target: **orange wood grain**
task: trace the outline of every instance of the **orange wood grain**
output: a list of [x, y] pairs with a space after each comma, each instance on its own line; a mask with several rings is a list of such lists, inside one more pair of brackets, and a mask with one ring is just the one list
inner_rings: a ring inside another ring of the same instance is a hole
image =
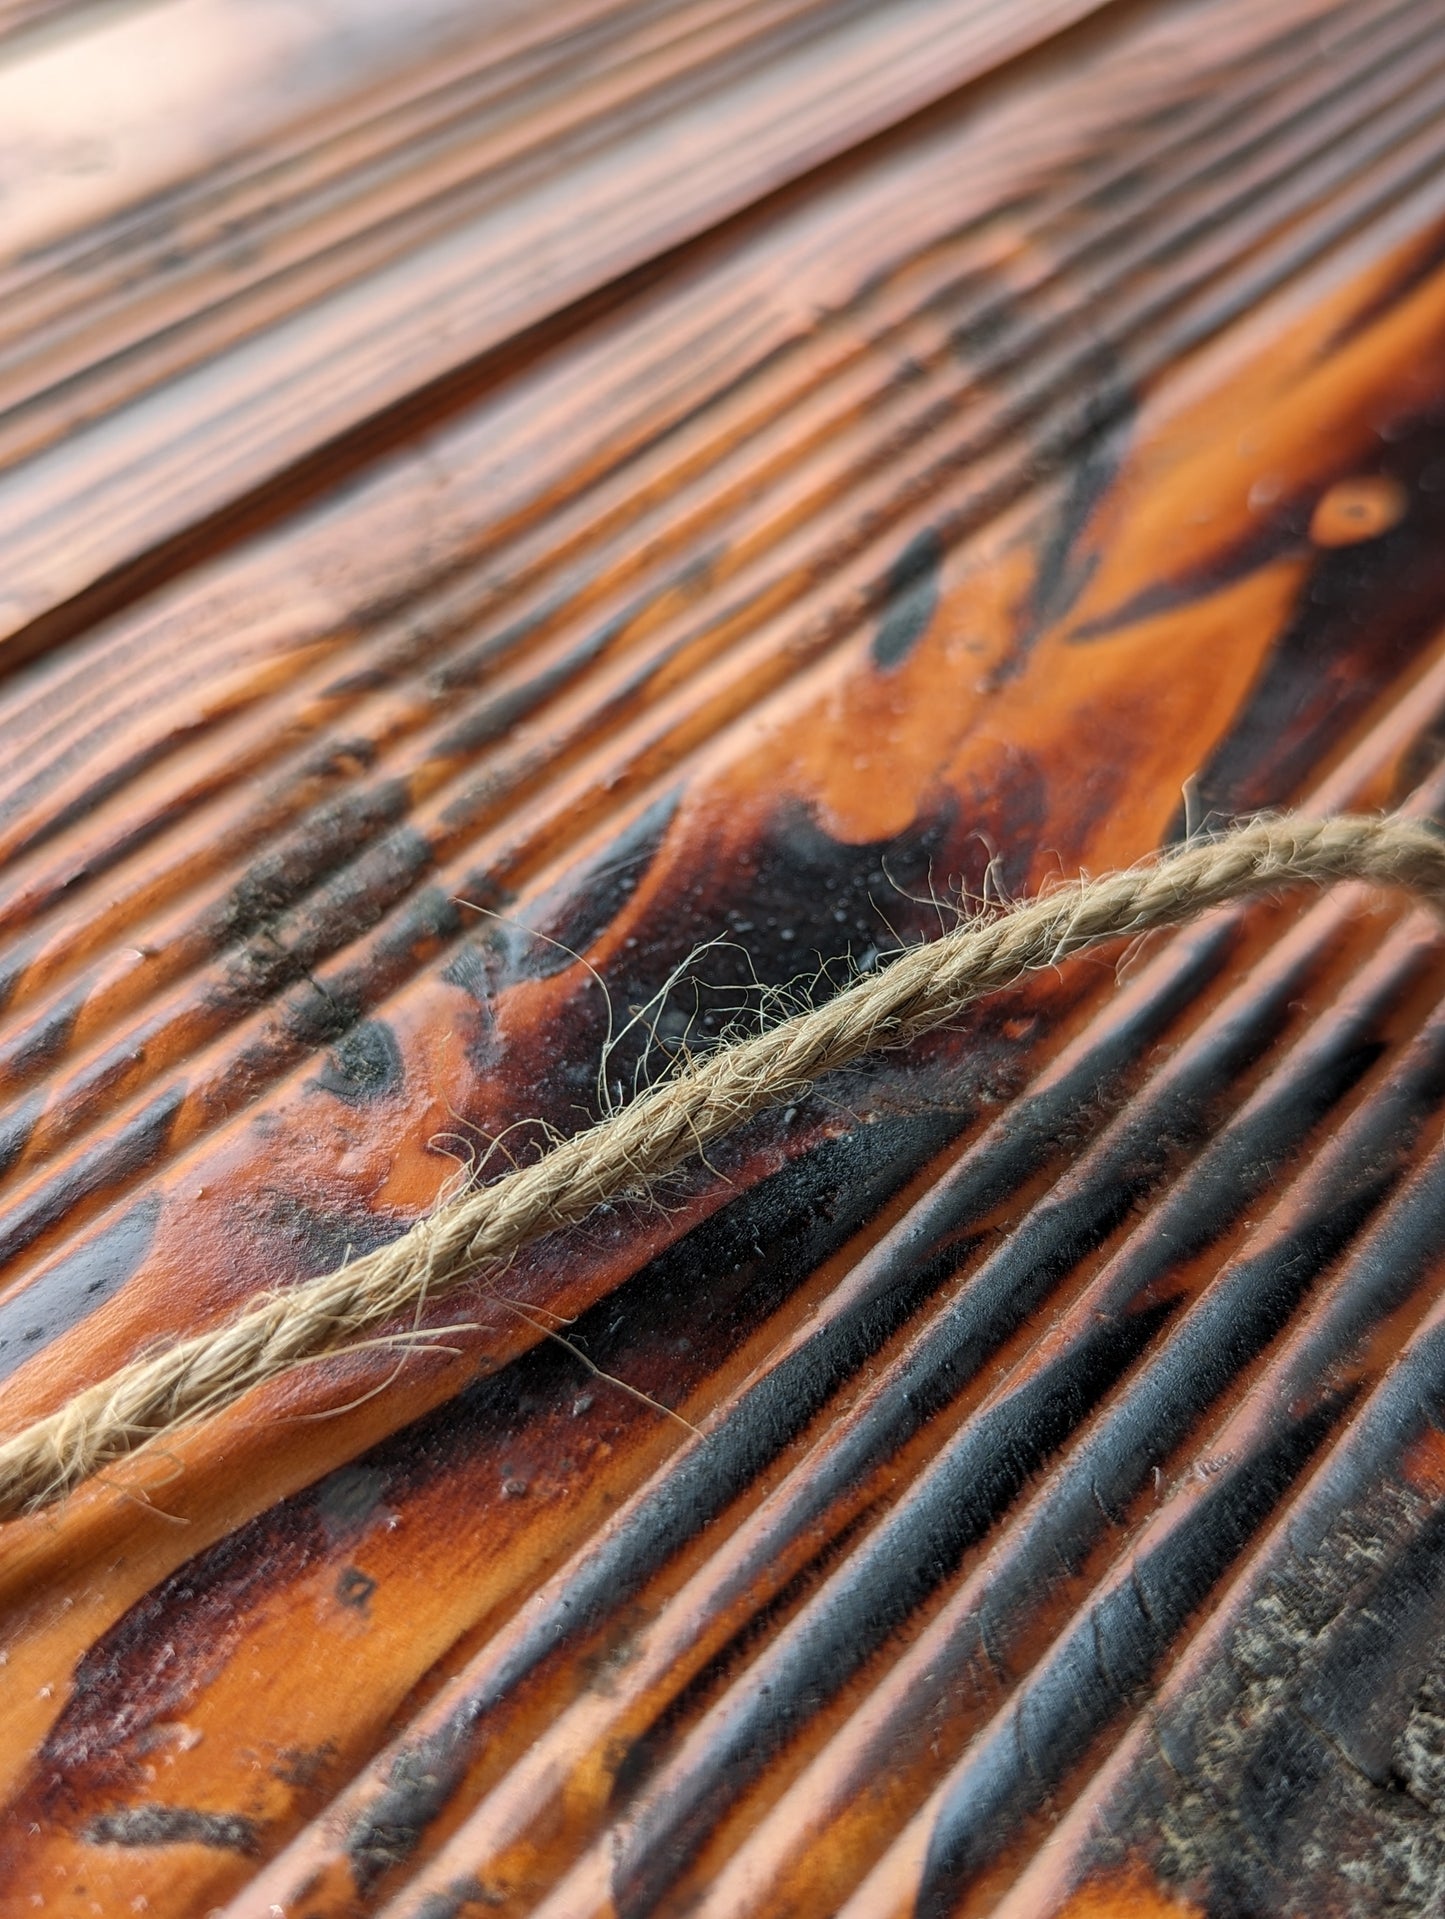
[[[955, 897], [1128, 862], [1206, 812], [1291, 803], [1435, 806], [1445, 667], [1444, 35], [1428, 4], [1221, 1], [1048, 9], [693, 3], [390, 16], [173, 0], [17, 45], [0, 90], [30, 81], [26, 164], [136, 69], [114, 170], [37, 185], [0, 272], [0, 544], [19, 665], [0, 686], [0, 1422], [9, 1429], [125, 1359], [406, 1226], [457, 1168], [589, 1120], [608, 1019], [637, 1015], [614, 1092], [742, 1007], [928, 933]], [[1404, 1375], [1432, 1378], [1436, 1269], [1358, 1307], [1360, 1247], [1437, 1163], [1438, 938], [1417, 917], [1355, 898], [1261, 907], [1113, 963], [1074, 965], [747, 1132], [663, 1196], [561, 1237], [423, 1319], [434, 1349], [376, 1349], [303, 1371], [0, 1536], [0, 1909], [174, 1915], [702, 1914], [1220, 1912], [1227, 1850], [1176, 1839], [1143, 1700], [1194, 1739], [1190, 1686], [1216, 1685], [1271, 1595], [1292, 1514], [1322, 1512]], [[1350, 1234], [1130, 1490], [981, 1651], [967, 1637], [1062, 1502], [1067, 1475], [1248, 1260], [1324, 1233], [1330, 1149], [1357, 1139]], [[1299, 1453], [1150, 1657], [977, 1869], [943, 1858], [978, 1756], [1151, 1567], [1184, 1564], [1214, 1511], [1300, 1428]], [[965, 1447], [1061, 1378], [1072, 1424], [1008, 1430], [1021, 1465], [972, 1534], [923, 1554], [907, 1604], [857, 1571]], [[1322, 1105], [1259, 1146], [1260, 1190], [1136, 1297], [1121, 1288], [1165, 1201], [1293, 1075]], [[1061, 1198], [1102, 1208], [1032, 1305], [926, 1386], [909, 1380]], [[1361, 1466], [1385, 1558], [1433, 1522], [1437, 1433], [1398, 1432], [1399, 1512]], [[935, 1244], [929, 1208], [993, 1153], [1014, 1170]], [[788, 1659], [853, 1604], [858, 1651], [796, 1685]], [[1073, 1107], [1028, 1145], [1030, 1100], [1106, 1055]], [[616, 1587], [589, 1612], [576, 1597], [610, 1550]], [[1159, 1111], [1113, 1172], [1109, 1142]], [[1250, 1052], [1228, 1035], [1270, 1005]]]

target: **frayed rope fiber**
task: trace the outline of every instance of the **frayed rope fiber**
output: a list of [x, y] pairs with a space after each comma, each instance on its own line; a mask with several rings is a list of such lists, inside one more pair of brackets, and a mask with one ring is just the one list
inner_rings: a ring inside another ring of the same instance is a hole
[[818, 1078], [880, 1048], [896, 1047], [954, 1021], [970, 1003], [1102, 942], [1180, 924], [1213, 906], [1294, 884], [1360, 881], [1419, 894], [1445, 913], [1445, 838], [1407, 818], [1341, 817], [1331, 819], [1261, 818], [1220, 836], [1196, 840], [1124, 872], [1061, 883], [998, 914], [973, 918], [935, 941], [906, 949], [878, 972], [862, 977], [817, 1007], [718, 1050], [646, 1091], [622, 1109], [497, 1181], [446, 1200], [398, 1240], [308, 1283], [257, 1297], [233, 1320], [135, 1360], [0, 1445], [0, 1521], [50, 1504], [104, 1467], [181, 1426], [228, 1407], [256, 1385], [382, 1332], [550, 1231], [581, 1221], [602, 1203], [638, 1194], [722, 1135], [769, 1107], [795, 1100]]

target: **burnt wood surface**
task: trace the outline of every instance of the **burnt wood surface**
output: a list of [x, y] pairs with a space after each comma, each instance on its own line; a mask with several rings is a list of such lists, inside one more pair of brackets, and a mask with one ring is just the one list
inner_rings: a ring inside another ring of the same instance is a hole
[[[1445, 21], [1437, 0], [561, 0], [558, 5], [167, 0], [158, 5], [0, 5], [0, 1429], [10, 1431], [125, 1360], [405, 1231], [463, 1166], [483, 1177], [595, 1118], [697, 1045], [869, 968], [974, 904], [1127, 862], [1201, 824], [1265, 806], [1445, 808]], [[1349, 890], [1225, 910], [1176, 935], [1067, 965], [742, 1131], [657, 1195], [556, 1236], [364, 1351], [300, 1371], [0, 1535], [0, 1919], [39, 1912], [304, 1919], [761, 1919], [1445, 1914], [1445, 932], [1407, 904]]]

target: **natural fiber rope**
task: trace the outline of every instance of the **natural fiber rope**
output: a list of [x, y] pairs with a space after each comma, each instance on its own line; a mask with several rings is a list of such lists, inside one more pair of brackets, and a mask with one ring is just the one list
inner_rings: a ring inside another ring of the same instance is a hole
[[238, 1317], [130, 1363], [0, 1445], [0, 1521], [51, 1503], [100, 1469], [179, 1426], [221, 1409], [302, 1362], [339, 1351], [406, 1318], [549, 1231], [580, 1221], [602, 1203], [642, 1191], [717, 1138], [768, 1107], [796, 1099], [818, 1078], [880, 1048], [897, 1046], [951, 1022], [972, 1002], [1103, 941], [1178, 924], [1211, 907], [1289, 884], [1353, 880], [1409, 890], [1445, 910], [1445, 841], [1429, 828], [1401, 818], [1260, 819], [1220, 837], [1196, 841], [1125, 872], [1058, 884], [1040, 896], [903, 952], [879, 972], [859, 979], [821, 1005], [719, 1050], [497, 1182], [447, 1200], [400, 1239], [335, 1271], [286, 1291], [259, 1295]]

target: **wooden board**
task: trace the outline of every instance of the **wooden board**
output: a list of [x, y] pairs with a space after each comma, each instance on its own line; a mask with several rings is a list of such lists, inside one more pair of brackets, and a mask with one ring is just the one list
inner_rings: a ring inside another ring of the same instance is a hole
[[[398, 11], [176, 1], [61, 17], [0, 47], [0, 90], [72, 131], [82, 73], [147, 72], [112, 165], [26, 191], [4, 266], [0, 524], [11, 668], [0, 686], [1, 1425], [10, 1430], [124, 1359], [405, 1230], [457, 1173], [534, 1152], [763, 1005], [832, 986], [975, 900], [1126, 862], [1199, 823], [1267, 805], [1440, 807], [1445, 685], [1445, 23], [1432, 0], [1085, 5], [646, 4]], [[574, 1916], [1434, 1912], [1440, 1860], [1445, 1342], [1439, 1307], [1445, 949], [1426, 915], [1349, 892], [1225, 912], [1176, 937], [1066, 967], [746, 1130], [657, 1197], [546, 1242], [388, 1344], [302, 1372], [0, 1535], [0, 1913]]]

